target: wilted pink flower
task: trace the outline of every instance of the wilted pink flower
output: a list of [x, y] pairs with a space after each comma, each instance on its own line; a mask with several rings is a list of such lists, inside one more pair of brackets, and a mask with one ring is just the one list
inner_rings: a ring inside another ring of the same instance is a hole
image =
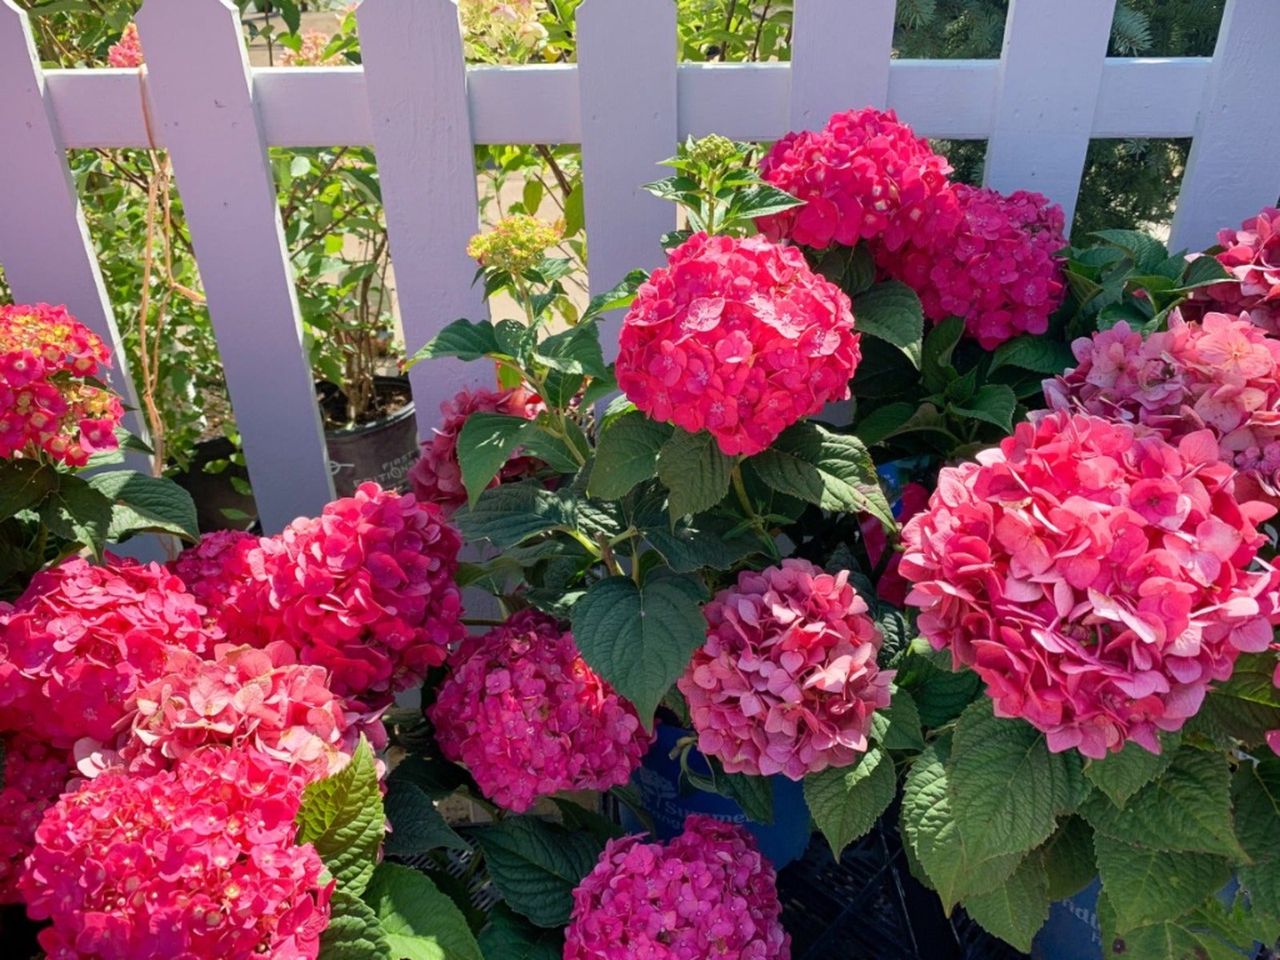
[[36, 575], [0, 630], [0, 730], [27, 732], [58, 747], [69, 748], [82, 736], [106, 742], [125, 713], [127, 701], [139, 688], [162, 673], [173, 646], [204, 654], [214, 638], [202, 626], [204, 611], [176, 577], [157, 564], [144, 565], [114, 558], [101, 567], [75, 557]]
[[198, 957], [225, 960], [315, 960], [320, 936], [328, 924], [331, 883], [322, 879], [324, 866], [311, 844], [297, 845], [295, 821], [304, 781], [256, 751], [207, 748], [188, 757], [177, 769], [140, 777], [115, 769], [80, 785], [47, 812], [36, 833], [36, 844], [20, 883], [31, 918], [52, 922], [38, 937], [50, 960], [169, 960]]
[[867, 109], [834, 114], [822, 130], [791, 133], [779, 140], [761, 164], [762, 178], [806, 203], [801, 206], [758, 220], [759, 229], [770, 239], [823, 249], [833, 244], [850, 247], [865, 239], [894, 252], [911, 240], [922, 242], [928, 235], [949, 233], [960, 220], [948, 175], [952, 169], [944, 157], [937, 154], [891, 111]]
[[71, 759], [67, 751], [54, 749], [39, 740], [21, 734], [2, 737], [3, 759], [3, 777], [0, 781], [0, 904], [21, 903], [18, 883], [23, 861], [31, 851], [37, 828], [46, 809], [58, 799], [73, 774]]
[[263, 593], [254, 577], [249, 558], [261, 546], [261, 537], [242, 531], [224, 530], [205, 534], [196, 545], [184, 550], [168, 567], [182, 580], [187, 589], [206, 610], [208, 619], [241, 643], [256, 640], [258, 645], [268, 642], [274, 633], [277, 615], [262, 603]]
[[829, 575], [806, 560], [792, 558], [762, 572], [740, 572], [736, 586], [720, 592], [704, 609], [709, 628], [706, 643], [696, 653], [677, 685], [687, 700], [701, 752], [718, 758], [727, 772], [760, 775], [783, 774], [794, 780], [827, 768], [851, 765], [867, 749], [873, 711], [888, 706], [892, 672], [880, 671], [876, 659], [882, 640], [865, 604], [848, 581], [848, 571]]
[[1229, 678], [1239, 653], [1267, 650], [1273, 636], [1268, 614], [1276, 608], [1272, 573], [1252, 569], [1263, 538], [1255, 526], [1276, 511], [1264, 503], [1237, 500], [1234, 469], [1217, 459], [1218, 445], [1208, 430], [1187, 435], [1175, 447], [1156, 434], [1143, 434], [1126, 424], [1060, 410], [1018, 425], [1015, 434], [971, 463], [942, 470], [928, 510], [906, 524], [901, 572], [915, 585], [906, 602], [920, 609], [918, 627], [936, 649], [950, 648], [956, 666], [970, 666], [982, 677], [999, 717], [1022, 717], [1047, 734], [1051, 751], [1077, 748], [1087, 757], [1100, 758], [1132, 741], [1159, 753], [1158, 732], [1177, 730], [1199, 709], [1210, 683]]
[[691, 433], [708, 430], [726, 455], [755, 454], [768, 447], [786, 427], [819, 410], [828, 402], [849, 397], [849, 383], [861, 357], [848, 297], [838, 287], [812, 272], [798, 249], [777, 246], [761, 237], [742, 239], [698, 233], [679, 246], [641, 287], [623, 323], [616, 369], [619, 386], [635, 405], [655, 420], [673, 423]]
[[523, 813], [539, 798], [564, 790], [604, 790], [627, 782], [650, 743], [633, 706], [612, 690], [584, 661], [570, 633], [561, 631], [552, 617], [530, 610], [517, 613], [505, 623], [482, 636], [469, 636], [449, 659], [450, 672], [429, 712], [442, 750], [451, 759], [465, 764], [487, 796], [507, 809]]
[[566, 960], [790, 960], [790, 938], [780, 923], [781, 906], [775, 889], [776, 873], [745, 829], [700, 814], [687, 817], [684, 832], [667, 844], [645, 843], [640, 835], [609, 840], [595, 868], [577, 886], [564, 952]]
[[895, 250], [881, 244], [874, 247], [878, 265], [889, 275], [908, 284], [920, 295], [925, 315], [936, 322], [950, 316], [962, 317], [970, 334], [988, 350], [1021, 333], [1044, 334], [1051, 314], [1061, 303], [1065, 290], [1060, 261], [1054, 254], [1065, 246], [1063, 209], [1038, 193], [1019, 191], [1007, 196], [994, 190], [959, 184], [954, 189], [963, 218], [951, 233], [933, 229], [922, 242], [915, 240]]
[[1168, 329], [1144, 337], [1123, 323], [1072, 344], [1079, 365], [1060, 377], [1045, 382], [1045, 398], [1053, 408], [1079, 410], [1153, 429], [1170, 441], [1207, 428], [1217, 437], [1221, 458], [1241, 471], [1236, 493], [1243, 499], [1262, 497], [1276, 502], [1280, 497], [1280, 342], [1249, 322], [1248, 317], [1207, 312], [1199, 322], [1186, 323], [1175, 313], [1170, 317]]
[[1183, 310], [1189, 320], [1195, 317], [1203, 310], [1236, 314], [1246, 311], [1253, 323], [1272, 333], [1280, 333], [1280, 209], [1266, 207], [1256, 216], [1245, 221], [1238, 230], [1227, 228], [1218, 233], [1218, 244], [1223, 248], [1215, 257], [1233, 278], [1195, 291], [1190, 302], [1184, 305]]
[[111, 67], [128, 69], [137, 68], [145, 64], [137, 26], [135, 22], [130, 22], [125, 28], [118, 42], [110, 47], [108, 53], [108, 62]]
[[[532, 420], [546, 408], [539, 396], [521, 387], [499, 392], [463, 389], [452, 399], [441, 404], [442, 423], [434, 429], [432, 438], [422, 442], [421, 457], [409, 472], [409, 479], [414, 493], [420, 501], [439, 504], [448, 515], [467, 501], [457, 454], [457, 440], [464, 424], [471, 415], [478, 412], [498, 413]], [[516, 453], [500, 470], [489, 486], [519, 480], [537, 473], [544, 465], [537, 459]]]

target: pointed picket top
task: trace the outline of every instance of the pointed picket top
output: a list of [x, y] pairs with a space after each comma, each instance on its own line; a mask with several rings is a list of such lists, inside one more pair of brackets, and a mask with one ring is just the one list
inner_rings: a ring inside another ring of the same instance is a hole
[[834, 113], [871, 106], [883, 109], [888, 103], [889, 77], [896, 0], [796, 0], [792, 46], [790, 126], [792, 130], [817, 129]]
[[[395, 277], [396, 295], [408, 353], [413, 353], [447, 324], [459, 318], [478, 320], [489, 317], [482, 288], [472, 284], [476, 266], [466, 253], [467, 242], [479, 229], [477, 187], [459, 14], [454, 0], [364, 0], [356, 12], [364, 64], [366, 91]], [[463, 387], [493, 381], [484, 364], [438, 359], [418, 364], [410, 373], [420, 436], [426, 438], [438, 424], [440, 405]]]
[[253, 96], [251, 75], [236, 8], [224, 0], [147, 0], [136, 18], [146, 59], [153, 127], [169, 151], [197, 258], [260, 517], [267, 532], [276, 531], [298, 515], [316, 515], [333, 496], [328, 461], [277, 202], [277, 193]]

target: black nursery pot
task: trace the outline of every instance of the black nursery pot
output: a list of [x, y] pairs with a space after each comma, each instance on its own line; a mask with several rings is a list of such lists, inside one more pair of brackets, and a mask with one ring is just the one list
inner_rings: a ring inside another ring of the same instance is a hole
[[[375, 379], [375, 391], [387, 407], [398, 404], [392, 413], [371, 423], [340, 429], [326, 429], [325, 434], [330, 469], [337, 497], [351, 496], [362, 482], [374, 481], [385, 489], [406, 490], [408, 485], [408, 472], [418, 457], [418, 446], [414, 406], [407, 378], [381, 377]], [[320, 383], [318, 389], [322, 405], [327, 411], [339, 410], [344, 402], [338, 389], [330, 383]]]
[[248, 482], [248, 474], [244, 467], [232, 463], [220, 472], [208, 472], [203, 468], [208, 464], [229, 459], [235, 451], [233, 444], [223, 436], [198, 443], [189, 468], [175, 477], [175, 482], [190, 494], [196, 506], [199, 529], [203, 532], [228, 529], [248, 529], [257, 519], [256, 503], [252, 496], [238, 492], [233, 484], [233, 478]]

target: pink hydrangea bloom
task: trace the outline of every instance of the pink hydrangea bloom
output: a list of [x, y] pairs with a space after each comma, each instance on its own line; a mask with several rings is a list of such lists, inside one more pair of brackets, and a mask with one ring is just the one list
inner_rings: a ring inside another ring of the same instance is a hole
[[316, 960], [320, 935], [328, 924], [331, 883], [322, 879], [323, 864], [311, 844], [297, 845], [295, 820], [305, 781], [257, 752], [214, 748], [194, 753], [176, 769], [139, 777], [117, 769], [85, 782], [46, 812], [20, 884], [32, 918], [52, 922], [38, 937], [50, 960], [167, 960], [198, 957], [225, 960]]
[[320, 779], [346, 766], [364, 731], [378, 745], [382, 724], [345, 713], [342, 703], [328, 688], [325, 668], [298, 664], [292, 647], [279, 640], [262, 649], [221, 645], [209, 661], [187, 651], [175, 650], [165, 673], [141, 687], [134, 696], [118, 755], [131, 771], [144, 774], [167, 768], [205, 746], [218, 745], [251, 748], [282, 765], [299, 769], [308, 780]]
[[970, 334], [989, 350], [1021, 333], [1043, 334], [1047, 329], [1050, 316], [1061, 303], [1065, 291], [1060, 262], [1055, 255], [1065, 245], [1063, 209], [1038, 193], [1019, 191], [1007, 196], [993, 190], [959, 184], [954, 189], [963, 218], [953, 232], [932, 231], [925, 242], [911, 242], [896, 250], [880, 244], [875, 247], [877, 263], [887, 274], [908, 284], [920, 295], [925, 314], [935, 322], [950, 316], [962, 317]]
[[[352, 496], [327, 504], [319, 518], [294, 520], [279, 537], [264, 539], [249, 557], [250, 569], [266, 593], [260, 600], [275, 621], [274, 637], [293, 646], [301, 663], [321, 665], [329, 672], [331, 689], [359, 713], [386, 708], [398, 692], [421, 682], [429, 668], [443, 663], [448, 647], [463, 637], [460, 591], [454, 580], [461, 543], [458, 533], [444, 521], [439, 508], [366, 482]], [[229, 623], [227, 641], [260, 646], [262, 642], [239, 635]]]
[[1255, 526], [1276, 512], [1269, 504], [1237, 500], [1234, 468], [1217, 460], [1218, 445], [1208, 431], [1189, 434], [1176, 445], [1122, 423], [1060, 410], [1018, 425], [1015, 434], [971, 463], [943, 470], [928, 509], [905, 526], [902, 574], [915, 585], [906, 602], [919, 609], [918, 627], [936, 649], [950, 648], [955, 666], [970, 666], [984, 680], [998, 716], [1023, 718], [1047, 734], [1051, 751], [1075, 749], [1097, 759], [1131, 741], [1158, 753], [1160, 732], [1177, 730], [1198, 711], [1210, 683], [1228, 678], [1240, 653], [1267, 650], [1273, 636], [1268, 614], [1276, 608], [1272, 573], [1252, 569], [1263, 538]]
[[822, 130], [792, 133], [779, 140], [761, 164], [762, 178], [806, 203], [801, 206], [758, 220], [759, 229], [772, 241], [786, 240], [820, 250], [834, 244], [851, 248], [864, 238], [895, 252], [910, 241], [922, 242], [928, 235], [950, 232], [960, 219], [948, 176], [953, 168], [906, 124], [899, 122], [894, 112], [866, 109], [834, 114]]
[[805, 560], [792, 558], [762, 572], [743, 571], [735, 586], [721, 592], [703, 609], [708, 623], [707, 641], [695, 654], [677, 685], [687, 700], [701, 752], [719, 758], [727, 772], [760, 775], [783, 774], [794, 780], [827, 768], [849, 766], [867, 749], [873, 711], [888, 706], [892, 672], [880, 671], [876, 659], [882, 640], [865, 604], [849, 582], [848, 572], [829, 574]]
[[1206, 428], [1218, 438], [1220, 457], [1242, 472], [1236, 491], [1243, 499], [1262, 498], [1280, 502], [1280, 342], [1249, 322], [1248, 317], [1208, 312], [1199, 322], [1185, 323], [1175, 312], [1167, 329], [1144, 337], [1123, 323], [1072, 344], [1079, 365], [1045, 384], [1045, 398], [1054, 408], [1079, 410], [1153, 429], [1170, 441]]
[[1182, 308], [1189, 319], [1203, 310], [1236, 314], [1246, 312], [1254, 323], [1272, 333], [1280, 333], [1280, 209], [1269, 207], [1243, 223], [1239, 229], [1225, 228], [1218, 233], [1218, 244], [1223, 248], [1215, 257], [1234, 278], [1193, 292], [1192, 300]]
[[506, 808], [523, 813], [539, 798], [564, 790], [604, 790], [628, 781], [650, 743], [635, 710], [585, 663], [570, 633], [562, 631], [551, 617], [531, 610], [516, 613], [506, 623], [481, 636], [468, 637], [450, 658], [450, 675], [439, 687], [437, 700], [428, 711], [444, 755], [467, 766], [485, 795]]
[[99, 567], [76, 557], [37, 574], [0, 630], [0, 730], [24, 731], [65, 749], [82, 737], [108, 741], [125, 712], [127, 701], [138, 688], [163, 673], [172, 646], [203, 654], [213, 640], [202, 624], [204, 611], [176, 577], [157, 564], [141, 565], [131, 561], [113, 559]]
[[[457, 440], [463, 426], [472, 413], [482, 412], [497, 413], [532, 420], [546, 408], [537, 395], [521, 387], [498, 392], [483, 390], [462, 390], [452, 399], [441, 404], [441, 424], [434, 429], [432, 438], [423, 442], [420, 458], [410, 470], [409, 479], [413, 491], [420, 501], [438, 504], [449, 514], [468, 500], [457, 456]], [[489, 486], [514, 481], [533, 475], [544, 466], [540, 460], [516, 454], [501, 469]]]
[[71, 759], [67, 751], [54, 749], [39, 740], [20, 734], [3, 738], [3, 776], [0, 785], [0, 904], [21, 903], [18, 882], [23, 862], [32, 849], [37, 828], [44, 813], [61, 795], [73, 773]]
[[849, 383], [861, 357], [848, 297], [838, 287], [812, 272], [798, 249], [777, 246], [761, 237], [742, 239], [697, 233], [671, 253], [667, 268], [660, 268], [641, 286], [623, 324], [616, 368], [619, 386], [639, 409], [658, 421], [672, 422], [688, 432], [710, 431], [725, 455], [754, 454], [766, 448], [784, 429], [804, 417], [819, 412], [827, 402], [849, 397]]
[[182, 580], [187, 589], [206, 610], [209, 619], [240, 642], [259, 641], [259, 645], [268, 642], [274, 632], [277, 616], [262, 603], [263, 593], [254, 577], [249, 559], [261, 545], [261, 537], [242, 531], [225, 530], [205, 534], [196, 545], [184, 550], [168, 567]]
[[137, 68], [144, 64], [144, 58], [136, 23], [130, 22], [125, 28], [118, 42], [110, 47], [108, 53], [108, 62], [111, 67], [128, 69]]
[[564, 952], [565, 960], [790, 960], [790, 938], [781, 925], [775, 871], [759, 851], [751, 835], [741, 827], [696, 814], [686, 820], [684, 832], [667, 844], [647, 843], [638, 835], [609, 841], [595, 868], [577, 886]]

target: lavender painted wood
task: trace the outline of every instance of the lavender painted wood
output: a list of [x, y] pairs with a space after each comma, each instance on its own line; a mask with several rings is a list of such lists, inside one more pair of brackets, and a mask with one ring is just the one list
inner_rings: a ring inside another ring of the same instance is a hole
[[[413, 352], [433, 337], [444, 325], [463, 317], [476, 320], [489, 316], [481, 286], [472, 284], [476, 264], [466, 254], [467, 240], [478, 231], [478, 206], [464, 62], [455, 0], [365, 0], [357, 10], [371, 122], [396, 281], [396, 290], [408, 352]], [[428, 437], [438, 423], [440, 405], [465, 385], [474, 385], [487, 376], [485, 365], [438, 359], [419, 364], [410, 372], [421, 437]]]
[[817, 129], [834, 113], [869, 106], [884, 108], [888, 102], [890, 62], [896, 0], [796, 0], [793, 24], [790, 112], [790, 130]]
[[[677, 137], [676, 20], [673, 0], [586, 0], [577, 13], [585, 222], [589, 239], [589, 284], [593, 295], [608, 290], [633, 269], [654, 267], [665, 261], [657, 239], [676, 226], [675, 207], [644, 192], [641, 186], [670, 172], [657, 165], [675, 152]], [[608, 356], [616, 351], [616, 323], [601, 336]]]
[[1275, 48], [1280, 37], [1280, 4], [1273, 0], [1228, 0], [1201, 106], [1201, 113], [1184, 177], [1171, 235], [1173, 247], [1201, 248], [1214, 243], [1217, 229], [1236, 225], [1266, 206], [1275, 206], [1280, 191], [1280, 115], [1275, 106], [1275, 91], [1280, 85], [1280, 59]]
[[304, 350], [297, 301], [284, 244], [273, 181], [255, 107], [245, 49], [235, 8], [224, 0], [147, 0], [137, 18], [141, 41], [146, 51], [155, 124], [169, 151], [195, 249], [260, 516], [267, 532], [274, 532], [299, 515], [316, 515], [333, 495], [309, 363]]
[[1041, 192], [1063, 206], [1068, 227], [1072, 221], [1101, 86], [1105, 58], [1116, 0], [1011, 0], [1006, 26], [994, 121], [987, 148], [985, 184], [1005, 192], [1027, 189]]

